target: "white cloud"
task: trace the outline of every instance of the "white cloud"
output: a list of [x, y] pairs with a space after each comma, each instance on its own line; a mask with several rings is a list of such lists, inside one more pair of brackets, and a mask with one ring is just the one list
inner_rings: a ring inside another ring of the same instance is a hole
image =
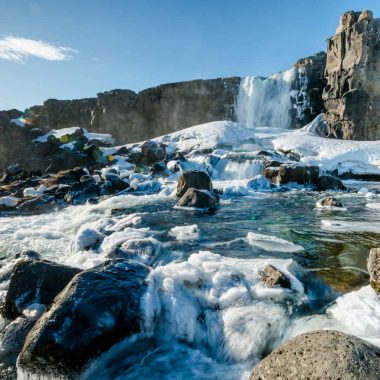
[[17, 62], [23, 62], [30, 57], [35, 57], [52, 61], [61, 61], [70, 59], [72, 54], [77, 52], [76, 50], [66, 47], [55, 46], [42, 41], [10, 36], [0, 39], [0, 59], [2, 59]]

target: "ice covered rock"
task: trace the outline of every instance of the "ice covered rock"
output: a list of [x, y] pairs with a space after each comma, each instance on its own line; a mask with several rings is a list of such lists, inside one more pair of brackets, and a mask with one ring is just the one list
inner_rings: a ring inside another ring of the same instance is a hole
[[45, 260], [34, 260], [27, 259], [18, 261], [12, 270], [9, 286], [1, 312], [7, 318], [12, 319], [22, 314], [23, 310], [29, 305], [35, 303], [39, 303], [45, 305], [49, 305], [57, 294], [61, 291], [80, 270], [76, 268], [71, 267]]
[[332, 207], [343, 208], [343, 207], [342, 203], [331, 196], [327, 196], [329, 197], [326, 197], [317, 201], [316, 206], [320, 208], [327, 207]]
[[178, 201], [176, 207], [186, 207], [202, 209], [210, 209], [216, 207], [219, 203], [219, 197], [215, 194], [209, 191], [203, 190], [199, 190], [192, 188], [188, 188], [184, 195]]
[[168, 177], [170, 173], [168, 168], [165, 163], [161, 161], [162, 162], [157, 162], [152, 165], [152, 169], [151, 170], [150, 175], [157, 178], [158, 177]]
[[90, 250], [95, 249], [100, 245], [104, 238], [104, 235], [97, 230], [92, 228], [83, 228], [79, 230], [75, 238], [74, 247], [74, 251], [77, 252], [85, 250]]
[[54, 210], [54, 197], [50, 196], [37, 196], [39, 197], [31, 198], [27, 198], [19, 201], [19, 205], [17, 206], [17, 210], [20, 212], [24, 213], [35, 212], [43, 212], [50, 211]]
[[199, 190], [203, 190], [212, 191], [213, 189], [212, 183], [210, 177], [205, 172], [197, 170], [190, 170], [181, 174], [181, 175], [178, 181], [177, 188], [177, 196], [182, 197], [189, 188], [191, 188]]
[[329, 175], [323, 175], [319, 177], [318, 182], [318, 190], [322, 191], [331, 190], [346, 190], [346, 188], [340, 179], [336, 177]]
[[237, 196], [244, 196], [248, 194], [248, 190], [247, 190], [246, 186], [245, 186], [241, 184], [237, 184], [231, 183], [232, 184], [227, 184], [223, 186], [223, 190], [222, 191], [224, 195]]
[[149, 271], [147, 267], [136, 262], [125, 260], [110, 260], [101, 265], [78, 274], [54, 301], [52, 307], [41, 317], [28, 335], [18, 361], [18, 365], [21, 371], [37, 376], [72, 378], [76, 378], [90, 360], [100, 355], [109, 349], [112, 345], [132, 334], [140, 331], [141, 316], [140, 311], [140, 299], [146, 288], [145, 280]]
[[367, 267], [368, 265], [368, 271], [370, 275], [370, 283], [373, 289], [380, 295], [380, 248], [374, 248], [370, 250], [368, 261]]
[[378, 379], [378, 375], [380, 370], [380, 350], [375, 346], [359, 338], [334, 331], [316, 331], [302, 334], [282, 345], [275, 350], [259, 363], [254, 369], [249, 380], [271, 379], [280, 378], [285, 380], [302, 379], [332, 379], [373, 380]]
[[271, 181], [269, 179], [262, 175], [257, 175], [259, 176], [256, 176], [247, 182], [247, 187], [251, 189], [256, 191], [265, 190], [270, 190], [272, 187]]
[[131, 239], [124, 242], [121, 246], [116, 248], [108, 253], [106, 257], [112, 258], [133, 259], [148, 265], [151, 265], [156, 258], [160, 254], [161, 247], [159, 242], [153, 238], [139, 239]]

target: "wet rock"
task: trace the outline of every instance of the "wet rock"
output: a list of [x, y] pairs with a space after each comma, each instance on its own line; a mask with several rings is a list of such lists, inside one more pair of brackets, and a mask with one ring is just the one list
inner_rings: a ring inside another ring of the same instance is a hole
[[219, 203], [219, 197], [215, 194], [209, 191], [204, 190], [200, 190], [192, 188], [188, 188], [184, 195], [180, 198], [177, 204], [178, 207], [187, 207], [203, 209], [210, 209], [216, 207]]
[[17, 207], [17, 211], [25, 213], [37, 212], [36, 213], [40, 212], [53, 211], [55, 207], [54, 206], [54, 197], [44, 196], [40, 196], [42, 197], [38, 197], [31, 199], [22, 200]]
[[79, 181], [82, 176], [87, 174], [87, 172], [83, 169], [79, 167], [76, 168], [67, 170], [64, 170], [58, 172], [58, 173], [44, 180], [43, 183], [47, 188], [51, 187], [55, 185], [71, 185]]
[[182, 173], [178, 181], [177, 188], [177, 197], [182, 197], [189, 188], [191, 188], [199, 190], [203, 190], [212, 191], [213, 189], [212, 183], [210, 177], [204, 172], [196, 170], [190, 170]]
[[318, 201], [316, 205], [318, 206], [316, 207], [334, 207], [343, 208], [343, 207], [342, 203], [331, 196], [328, 196]]
[[359, 338], [334, 331], [316, 331], [302, 334], [282, 345], [275, 350], [259, 363], [254, 369], [249, 380], [276, 379], [290, 380], [297, 379], [333, 379], [356, 380], [374, 380], [378, 379], [380, 371], [380, 349], [373, 345]]
[[23, 317], [19, 317], [9, 324], [0, 335], [1, 346], [0, 355], [0, 376], [2, 379], [6, 379], [5, 375], [9, 376], [10, 372], [8, 369], [9, 367], [13, 367], [11, 370], [15, 380], [16, 376], [15, 369], [17, 358], [22, 349], [25, 340], [27, 335], [37, 321]]
[[340, 179], [336, 177], [329, 175], [323, 175], [319, 177], [318, 182], [318, 190], [322, 191], [331, 190], [343, 190], [341, 191], [347, 190], [346, 188]]
[[267, 265], [261, 273], [261, 281], [267, 286], [271, 288], [278, 285], [279, 286], [283, 288], [290, 288], [291, 286], [289, 278], [273, 266], [271, 265]]
[[66, 194], [64, 198], [66, 202], [76, 205], [83, 204], [90, 198], [95, 198], [99, 195], [98, 192], [96, 183], [94, 179], [90, 178], [82, 182], [77, 182], [72, 185], [70, 189]]
[[280, 167], [277, 178], [277, 183], [281, 185], [291, 183], [295, 183], [299, 185], [312, 185], [314, 186], [318, 184], [319, 176], [319, 168], [315, 166], [307, 166], [295, 164], [282, 164]]
[[75, 268], [52, 262], [43, 260], [33, 260], [28, 259], [24, 260], [19, 260], [13, 268], [10, 279], [9, 288], [5, 298], [5, 301], [1, 311], [5, 318], [12, 319], [20, 315], [24, 308], [33, 303], [37, 303], [49, 305], [57, 294], [61, 291], [80, 270]]
[[109, 181], [112, 185], [112, 189], [117, 192], [122, 191], [128, 188], [129, 186], [128, 182], [127, 184], [123, 179], [122, 180], [118, 174], [108, 172], [103, 175], [105, 181]]
[[152, 165], [152, 168], [150, 172], [150, 175], [156, 178], [164, 177], [168, 177], [170, 173], [165, 163], [163, 162], [157, 162]]
[[89, 361], [105, 352], [114, 344], [130, 335], [140, 331], [141, 318], [140, 311], [140, 300], [146, 289], [145, 280], [149, 271], [147, 267], [136, 262], [124, 260], [113, 260], [83, 272], [74, 277], [68, 286], [58, 295], [49, 311], [45, 312], [28, 335], [18, 361], [18, 365], [22, 371], [41, 376], [49, 376], [69, 378], [76, 378]]
[[268, 166], [270, 167], [265, 167], [264, 170], [263, 175], [270, 180], [271, 183], [276, 184], [277, 184], [277, 180], [280, 169], [280, 167], [276, 167]]
[[369, 274], [370, 274], [370, 283], [372, 287], [376, 292], [376, 293], [380, 295], [380, 248], [374, 248], [370, 250], [370, 252], [367, 265]]

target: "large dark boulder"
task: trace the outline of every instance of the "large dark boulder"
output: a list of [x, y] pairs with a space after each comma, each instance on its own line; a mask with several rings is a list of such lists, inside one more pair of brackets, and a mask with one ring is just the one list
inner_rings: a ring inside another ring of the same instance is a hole
[[177, 197], [182, 197], [189, 188], [191, 188], [199, 190], [203, 190], [212, 191], [213, 189], [212, 183], [210, 178], [208, 174], [202, 171], [194, 170], [190, 170], [181, 174], [181, 175], [178, 181], [177, 188]]
[[318, 180], [318, 190], [322, 191], [331, 190], [347, 190], [347, 189], [339, 178], [329, 175], [321, 175]]
[[20, 315], [24, 308], [33, 303], [38, 303], [48, 305], [52, 302], [54, 298], [70, 281], [75, 275], [82, 270], [75, 268], [52, 262], [43, 260], [22, 259], [17, 261], [12, 270], [9, 286], [1, 312], [7, 318], [12, 319]]
[[28, 335], [24, 346], [18, 360], [18, 366], [25, 372], [37, 375], [70, 378], [75, 378], [83, 369], [90, 360], [100, 355], [117, 342], [132, 334], [140, 331], [141, 318], [140, 311], [140, 300], [146, 289], [146, 284], [145, 280], [149, 272], [148, 267], [133, 261], [121, 260], [112, 260], [94, 268], [78, 274], [56, 298], [50, 310], [41, 317]]
[[193, 188], [189, 188], [185, 193], [179, 200], [176, 206], [179, 207], [186, 207], [202, 209], [210, 209], [216, 207], [219, 203], [219, 199], [218, 195], [209, 191], [203, 190], [198, 190]]
[[82, 181], [74, 183], [64, 197], [65, 201], [74, 205], [84, 204], [87, 200], [91, 198], [95, 198], [99, 195], [95, 180], [92, 178], [88, 178]]
[[319, 176], [319, 168], [315, 166], [307, 166], [299, 164], [282, 164], [280, 167], [277, 178], [277, 183], [281, 185], [290, 183], [294, 183], [300, 185], [310, 185], [315, 186], [318, 184]]
[[278, 379], [288, 380], [301, 379], [331, 379], [354, 380], [378, 380], [380, 371], [380, 349], [377, 347], [361, 339], [335, 331], [317, 331], [303, 334], [282, 345], [270, 354], [255, 367], [249, 380]]
[[374, 248], [370, 250], [370, 252], [367, 265], [368, 267], [368, 271], [370, 275], [370, 283], [373, 289], [380, 295], [380, 248]]

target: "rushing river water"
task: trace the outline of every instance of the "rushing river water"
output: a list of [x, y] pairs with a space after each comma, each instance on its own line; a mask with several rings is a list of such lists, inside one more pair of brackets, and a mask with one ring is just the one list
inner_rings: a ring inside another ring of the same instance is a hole
[[[244, 196], [222, 196], [220, 208], [209, 213], [173, 209], [176, 201], [173, 196], [161, 195], [140, 196], [122, 195], [106, 199], [98, 204], [72, 207], [46, 214], [31, 216], [5, 216], [0, 219], [0, 253], [5, 256], [13, 255], [23, 249], [34, 249], [50, 259], [84, 267], [90, 267], [103, 260], [103, 252], [131, 238], [153, 239], [159, 248], [158, 254], [151, 263], [154, 268], [150, 275], [148, 291], [142, 302], [144, 333], [122, 342], [94, 362], [85, 375], [85, 379], [217, 379], [221, 377], [228, 379], [246, 378], [253, 366], [276, 346], [301, 331], [329, 327], [350, 331], [350, 324], [358, 321], [344, 321], [341, 317], [346, 311], [344, 292], [356, 299], [351, 304], [365, 297], [370, 297], [366, 264], [369, 248], [379, 245], [380, 202], [357, 193], [339, 193], [334, 195], [345, 205], [345, 210], [322, 210], [315, 207], [317, 200], [327, 194], [306, 190], [292, 190], [283, 192], [259, 192]], [[259, 282], [260, 272], [269, 263], [280, 269], [290, 277], [292, 289], [267, 289]], [[95, 228], [107, 235], [100, 248], [93, 252], [75, 252], [81, 230], [86, 227]], [[380, 331], [376, 331], [370, 338], [380, 339]], [[357, 289], [364, 294], [355, 296]], [[364, 328], [362, 335], [366, 335], [368, 329]], [[216, 180], [216, 186], [224, 185]]]

